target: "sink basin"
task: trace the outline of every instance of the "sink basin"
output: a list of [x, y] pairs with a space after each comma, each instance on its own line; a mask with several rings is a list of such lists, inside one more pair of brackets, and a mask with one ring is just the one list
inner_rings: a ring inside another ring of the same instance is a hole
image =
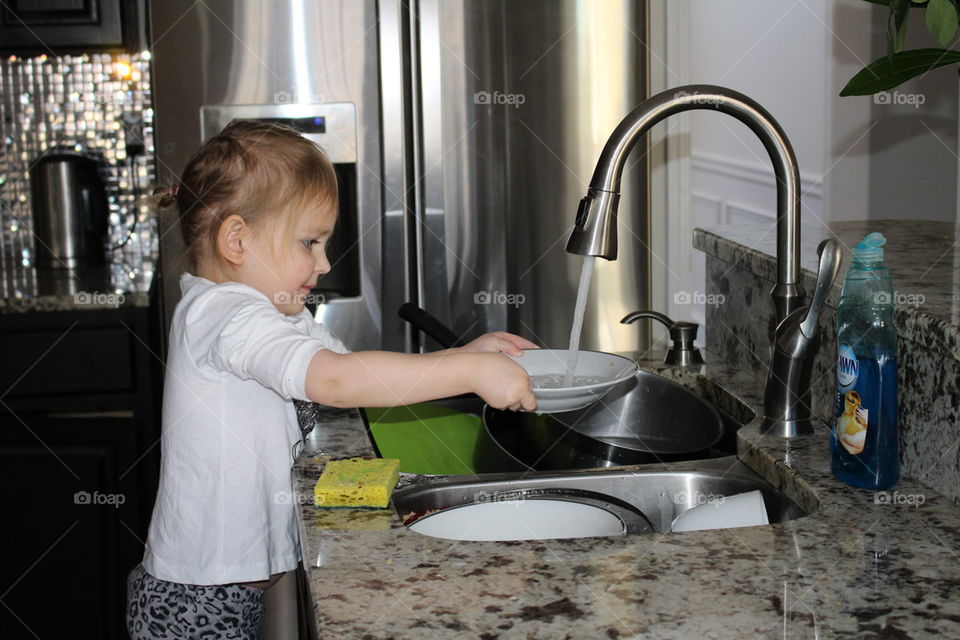
[[516, 463], [516, 468], [543, 471], [578, 469], [704, 459], [731, 455], [736, 452], [735, 431], [741, 426], [728, 415], [724, 415], [694, 390], [658, 374], [643, 370], [635, 374], [633, 384], [619, 387], [598, 403], [578, 411], [541, 415], [509, 412], [485, 407], [483, 412], [484, 426], [491, 440]]
[[[550, 500], [583, 504], [602, 510], [605, 514], [584, 512], [583, 517], [609, 522], [609, 513], [619, 519], [621, 524], [590, 535], [625, 535], [637, 533], [669, 533], [678, 516], [692, 508], [728, 497], [757, 490], [761, 493], [769, 522], [775, 523], [798, 518], [807, 514], [796, 503], [732, 456], [688, 463], [685, 470], [654, 469], [640, 466], [562, 473], [492, 474], [465, 481], [462, 477], [430, 481], [396, 491], [393, 498], [398, 513], [406, 525], [416, 531], [422, 527], [430, 535], [452, 539], [510, 540], [573, 537], [561, 524], [547, 530], [541, 527], [524, 538], [522, 527], [512, 527], [499, 538], [495, 533], [482, 538], [470, 538], [470, 532], [486, 525], [483, 520], [494, 517], [503, 523], [518, 517], [519, 508], [514, 505], [527, 500]], [[460, 511], [454, 524], [439, 530], [423, 526], [436, 514], [447, 514]], [[501, 508], [497, 514], [488, 509], [466, 509], [462, 507], [508, 502], [514, 510]], [[801, 502], [817, 504], [813, 496]]]
[[[483, 417], [484, 423], [473, 444], [472, 473], [573, 470], [727, 457], [737, 453], [736, 431], [754, 418], [754, 411], [704, 376], [691, 374], [683, 385], [654, 373], [642, 370], [636, 374], [634, 383], [614, 390], [599, 404], [581, 411], [547, 415], [541, 415], [484, 409], [484, 402], [475, 396], [460, 396], [428, 403], [441, 408]], [[697, 433], [716, 432], [719, 419], [720, 439], [704, 449], [690, 450], [689, 441], [700, 440]], [[626, 442], [624, 436], [635, 436], [644, 443], [654, 443], [653, 452]], [[439, 471], [417, 471], [421, 473], [450, 473]]]

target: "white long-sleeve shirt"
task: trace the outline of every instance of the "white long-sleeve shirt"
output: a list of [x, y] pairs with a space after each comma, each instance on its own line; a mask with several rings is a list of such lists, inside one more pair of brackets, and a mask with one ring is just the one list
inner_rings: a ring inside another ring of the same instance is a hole
[[305, 399], [306, 370], [313, 355], [323, 348], [344, 354], [346, 347], [306, 311], [288, 317], [277, 310], [265, 295], [240, 282], [219, 284], [185, 273], [180, 282], [183, 295], [173, 315], [166, 368], [162, 421], [162, 460], [159, 490], [150, 525], [143, 566], [155, 578], [179, 583], [207, 585], [258, 581], [295, 568], [300, 557], [291, 471], [301, 436], [292, 399]]

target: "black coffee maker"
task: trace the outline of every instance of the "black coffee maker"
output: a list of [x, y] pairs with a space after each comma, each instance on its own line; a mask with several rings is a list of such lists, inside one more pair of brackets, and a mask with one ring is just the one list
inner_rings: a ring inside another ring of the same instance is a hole
[[46, 153], [34, 163], [30, 173], [36, 263], [40, 293], [70, 293], [103, 290], [108, 282], [106, 251], [105, 245], [108, 231], [108, 209], [106, 193], [96, 160], [85, 155], [67, 152], [53, 151]]

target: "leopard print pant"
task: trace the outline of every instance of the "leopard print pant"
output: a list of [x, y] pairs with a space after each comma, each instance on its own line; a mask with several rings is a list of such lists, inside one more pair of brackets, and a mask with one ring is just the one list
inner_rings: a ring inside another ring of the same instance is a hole
[[184, 639], [221, 640], [254, 640], [258, 639], [264, 606], [262, 601], [263, 591], [254, 587], [235, 585], [190, 585], [168, 582], [153, 577], [139, 565], [128, 575], [127, 627], [131, 640]]

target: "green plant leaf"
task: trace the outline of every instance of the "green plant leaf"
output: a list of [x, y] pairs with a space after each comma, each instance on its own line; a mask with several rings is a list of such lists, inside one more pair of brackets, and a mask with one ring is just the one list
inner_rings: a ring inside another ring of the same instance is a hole
[[957, 11], [951, 0], [929, 0], [925, 13], [925, 19], [928, 30], [941, 45], [945, 47], [949, 45], [955, 35], [958, 25]]
[[889, 0], [890, 12], [888, 18], [888, 57], [892, 57], [894, 54], [902, 51], [907, 29], [909, 10], [911, 6], [910, 0]]
[[953, 64], [960, 64], [960, 52], [952, 50], [931, 48], [906, 51], [883, 57], [873, 62], [856, 74], [840, 92], [839, 96], [869, 95], [893, 88], [914, 77], [936, 68]]

